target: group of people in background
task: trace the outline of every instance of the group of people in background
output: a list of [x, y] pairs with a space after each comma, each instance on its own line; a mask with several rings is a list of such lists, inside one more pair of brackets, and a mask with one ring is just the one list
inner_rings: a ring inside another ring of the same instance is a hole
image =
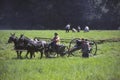
[[[65, 27], [66, 33], [68, 33], [71, 29], [73, 33], [74, 32], [80, 32], [81, 31], [81, 27], [79, 26], [77, 26], [77, 28], [72, 27], [72, 29], [70, 23], [69, 25], [68, 23]], [[89, 32], [89, 27], [87, 26], [84, 27], [84, 32]]]

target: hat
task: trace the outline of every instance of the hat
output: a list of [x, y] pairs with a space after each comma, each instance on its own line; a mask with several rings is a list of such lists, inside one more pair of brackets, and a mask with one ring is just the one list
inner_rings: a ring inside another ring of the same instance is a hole
[[22, 36], [24, 36], [24, 34], [19, 35]]
[[54, 33], [54, 35], [58, 35], [58, 33]]

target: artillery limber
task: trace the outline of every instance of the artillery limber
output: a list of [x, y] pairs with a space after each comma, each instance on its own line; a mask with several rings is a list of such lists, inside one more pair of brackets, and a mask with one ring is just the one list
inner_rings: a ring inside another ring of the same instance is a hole
[[[92, 56], [96, 55], [97, 51], [97, 45], [95, 41], [91, 40], [84, 39], [76, 38], [74, 39], [72, 39], [69, 44], [68, 53], [69, 55], [67, 56], [74, 55], [81, 55], [78, 53], [82, 52], [82, 56], [84, 56], [84, 51], [87, 55], [88, 56]], [[75, 54], [75, 52], [76, 52], [76, 53]], [[85, 56], [86, 56], [86, 55], [85, 54]]]

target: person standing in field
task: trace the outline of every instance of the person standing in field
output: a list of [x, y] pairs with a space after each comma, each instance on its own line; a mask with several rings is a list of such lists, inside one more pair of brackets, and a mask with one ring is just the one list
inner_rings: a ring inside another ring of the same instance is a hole
[[70, 28], [71, 25], [69, 24], [68, 23], [65, 27], [66, 32], [69, 32]]
[[85, 25], [84, 32], [89, 32], [89, 28], [90, 27], [86, 26]]
[[82, 57], [88, 58], [89, 56], [89, 45], [87, 39], [85, 40], [86, 39], [82, 39], [82, 48], [81, 46], [82, 53]]

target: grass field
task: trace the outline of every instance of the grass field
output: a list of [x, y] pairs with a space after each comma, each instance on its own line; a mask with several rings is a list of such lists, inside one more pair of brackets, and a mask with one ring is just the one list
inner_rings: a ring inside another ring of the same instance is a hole
[[[43, 57], [42, 59], [39, 59], [40, 54], [38, 53], [36, 53], [36, 57], [32, 59], [24, 59], [26, 58], [20, 59], [16, 59], [16, 55], [15, 51], [11, 50], [13, 48], [13, 44], [4, 44], [7, 42], [8, 38], [10, 35], [10, 33], [17, 33], [15, 34], [19, 37], [22, 33], [26, 36], [30, 38], [39, 37], [48, 38], [52, 38], [54, 33], [54, 32], [58, 32], [60, 37], [63, 39], [83, 38], [86, 38], [92, 40], [114, 39], [119, 39], [120, 37], [120, 31], [116, 30], [93, 30], [88, 33], [81, 32], [79, 33], [75, 33], [69, 32], [71, 33], [65, 33], [65, 31], [59, 30], [0, 30], [0, 80], [120, 80], [120, 41], [116, 42], [106, 42], [102, 44], [98, 44], [98, 51], [96, 56], [94, 56], [87, 58], [82, 58], [81, 56], [75, 57], [74, 56], [70, 57], [65, 57], [51, 58], [47, 58]], [[24, 57], [26, 53], [27, 52], [23, 52], [22, 56]], [[63, 43], [66, 45], [68, 45], [68, 43]]]

